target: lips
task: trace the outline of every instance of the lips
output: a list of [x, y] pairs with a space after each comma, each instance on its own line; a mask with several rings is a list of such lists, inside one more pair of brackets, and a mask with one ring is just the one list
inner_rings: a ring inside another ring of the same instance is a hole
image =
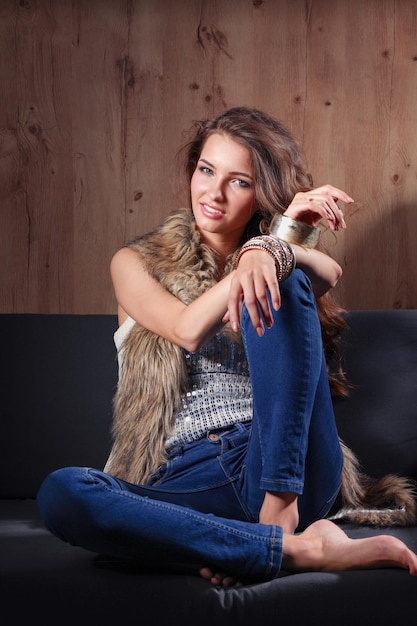
[[224, 214], [222, 210], [207, 204], [201, 203], [200, 205], [202, 213], [207, 217], [217, 219], [221, 218]]

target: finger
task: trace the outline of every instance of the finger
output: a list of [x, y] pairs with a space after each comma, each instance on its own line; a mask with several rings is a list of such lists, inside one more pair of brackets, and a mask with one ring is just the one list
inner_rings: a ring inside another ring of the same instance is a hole
[[268, 284], [263, 274], [261, 274], [255, 278], [254, 285], [256, 298], [258, 307], [257, 307], [260, 312], [267, 327], [271, 328], [273, 324], [273, 318], [271, 309], [270, 302], [268, 295]]
[[228, 309], [223, 319], [224, 324], [229, 321], [232, 328], [236, 333], [240, 327], [240, 314], [243, 292], [239, 281], [233, 280], [230, 288], [228, 302]]
[[339, 218], [335, 213], [334, 208], [330, 204], [331, 199], [328, 198], [310, 195], [304, 199], [303, 204], [299, 203], [298, 207], [294, 207], [296, 211], [288, 211], [284, 214], [302, 221], [306, 221], [312, 226], [317, 226], [321, 219], [325, 219], [332, 230], [337, 230]]
[[346, 228], [346, 223], [344, 217], [343, 211], [333, 199], [334, 198], [330, 198], [328, 205], [334, 216], [335, 224], [335, 230], [338, 230], [340, 228]]
[[331, 196], [334, 200], [338, 201], [339, 200], [347, 204], [350, 204], [355, 201], [347, 193], [340, 189], [329, 184], [323, 186], [312, 191], [316, 191], [320, 194], [322, 191], [326, 195]]
[[229, 292], [228, 305], [228, 314], [233, 331], [237, 331], [240, 326], [240, 320], [241, 306], [244, 299], [249, 316], [258, 335], [263, 336], [265, 329], [259, 311], [258, 306], [257, 295], [255, 289], [255, 275], [253, 270], [248, 271], [238, 271], [232, 281]]
[[281, 298], [279, 284], [277, 279], [276, 272], [272, 279], [273, 280], [268, 281], [268, 287], [270, 294], [272, 305], [275, 311], [279, 310], [281, 306]]
[[325, 188], [329, 195], [329, 200], [328, 205], [330, 209], [333, 213], [335, 217], [335, 221], [336, 229], [340, 228], [346, 228], [346, 224], [343, 211], [337, 203], [339, 200], [346, 204], [350, 204], [354, 202], [353, 198], [347, 194], [343, 191], [328, 184]]
[[278, 311], [281, 305], [281, 299], [279, 285], [277, 275], [277, 269], [275, 263], [270, 261], [271, 259], [268, 255], [268, 263], [263, 264], [258, 270], [259, 274], [258, 278], [255, 282], [255, 289], [263, 314], [271, 322], [267, 324], [271, 328], [273, 320], [270, 303], [271, 302], [274, 310]]
[[279, 284], [277, 277], [277, 273], [275, 265], [272, 268], [268, 266], [264, 268], [264, 273], [262, 274], [262, 278], [255, 289], [262, 312], [268, 327], [272, 327], [273, 321], [273, 317], [271, 309], [271, 303], [274, 310], [278, 311], [281, 305], [281, 298]]
[[320, 196], [316, 195], [310, 195], [308, 199], [308, 208], [328, 221], [332, 230], [337, 230], [340, 228], [345, 228], [346, 226], [342, 209], [338, 205], [331, 195], [326, 195]]
[[312, 226], [317, 226], [321, 218], [327, 220], [331, 229], [336, 230], [346, 227], [343, 211], [337, 203], [340, 200], [345, 203], [349, 204], [353, 202], [353, 199], [343, 191], [331, 185], [326, 185], [306, 192], [298, 192], [284, 214], [297, 220], [303, 221]]
[[253, 285], [244, 290], [244, 299], [245, 305], [253, 326], [258, 335], [258, 336], [262, 337], [265, 332], [264, 324], [260, 315], [258, 305], [258, 299], [256, 296]]
[[228, 310], [223, 319], [224, 320], [228, 316], [232, 329], [236, 332], [240, 327], [240, 319], [241, 305], [244, 300], [251, 321], [258, 335], [262, 337], [265, 331], [264, 325], [259, 312], [258, 302], [253, 283], [247, 280], [245, 288], [238, 280], [234, 286], [232, 281], [228, 302]]

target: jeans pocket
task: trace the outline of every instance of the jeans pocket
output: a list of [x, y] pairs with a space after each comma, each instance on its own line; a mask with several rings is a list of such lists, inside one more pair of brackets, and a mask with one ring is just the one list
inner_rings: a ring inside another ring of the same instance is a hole
[[153, 472], [146, 483], [145, 482], [146, 486], [154, 486], [160, 484], [169, 474], [169, 462], [165, 464], [164, 464], [158, 468], [155, 472]]

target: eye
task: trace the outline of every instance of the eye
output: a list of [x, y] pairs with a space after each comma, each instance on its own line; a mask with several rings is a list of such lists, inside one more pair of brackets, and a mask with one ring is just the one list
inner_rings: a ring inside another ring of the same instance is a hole
[[235, 181], [234, 182], [239, 186], [243, 188], [251, 188], [251, 187], [250, 183], [245, 180], [241, 179], [235, 179]]
[[207, 166], [201, 166], [197, 169], [203, 173], [209, 175], [213, 174], [213, 170]]

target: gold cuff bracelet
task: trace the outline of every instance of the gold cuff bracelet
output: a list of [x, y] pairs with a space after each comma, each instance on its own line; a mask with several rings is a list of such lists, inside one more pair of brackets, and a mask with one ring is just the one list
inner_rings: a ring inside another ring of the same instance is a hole
[[316, 247], [318, 243], [320, 235], [320, 230], [318, 227], [310, 226], [287, 216], [280, 214], [276, 214], [270, 223], [269, 234], [275, 237], [283, 240], [291, 244], [296, 244], [312, 248]]

